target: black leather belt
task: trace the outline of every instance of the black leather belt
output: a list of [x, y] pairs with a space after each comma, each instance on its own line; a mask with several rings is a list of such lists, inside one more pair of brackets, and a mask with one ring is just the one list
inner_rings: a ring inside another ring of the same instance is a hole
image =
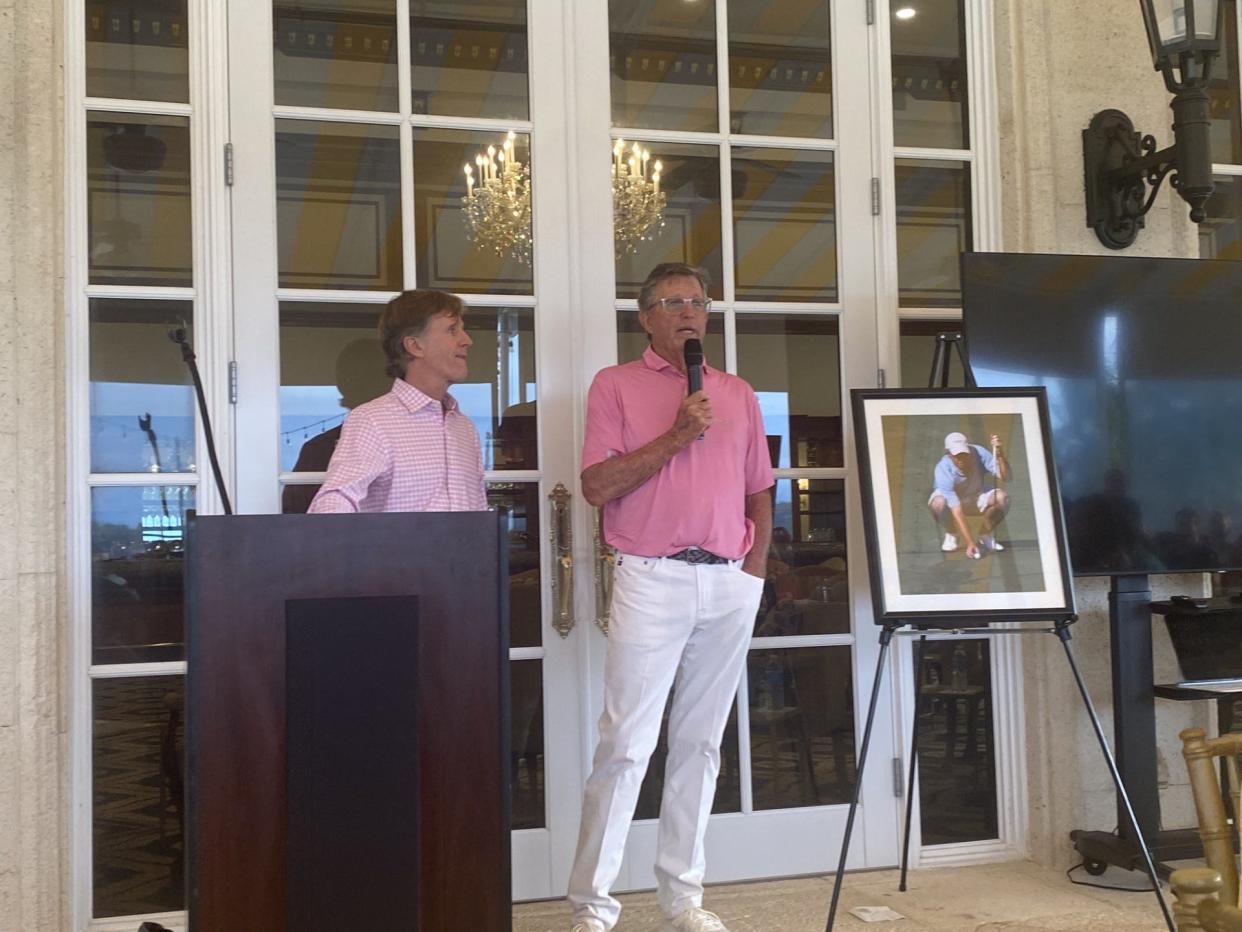
[[676, 560], [695, 565], [715, 565], [729, 563], [733, 561], [697, 547], [691, 547], [667, 556], [668, 559]]

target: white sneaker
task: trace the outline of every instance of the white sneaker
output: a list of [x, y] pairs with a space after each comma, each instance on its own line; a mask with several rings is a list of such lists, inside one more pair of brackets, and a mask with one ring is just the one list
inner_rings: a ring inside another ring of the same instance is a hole
[[693, 907], [668, 920], [667, 928], [676, 932], [728, 932], [727, 928], [716, 914], [698, 907]]
[[997, 552], [1005, 550], [1004, 546], [995, 540], [994, 535], [980, 535], [979, 540], [980, 548]]
[[946, 531], [941, 547], [942, 552], [952, 552], [958, 549], [958, 539], [956, 535]]
[[571, 932], [606, 932], [604, 925], [596, 920], [588, 919], [576, 923], [572, 928]]

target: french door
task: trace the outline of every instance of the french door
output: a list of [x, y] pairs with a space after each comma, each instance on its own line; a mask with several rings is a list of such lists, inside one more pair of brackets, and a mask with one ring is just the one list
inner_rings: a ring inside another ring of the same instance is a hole
[[[748, 668], [728, 731], [716, 808], [709, 830], [709, 881], [828, 870], [843, 830], [876, 645], [854, 634], [869, 618], [845, 388], [874, 383], [877, 355], [874, 245], [871, 236], [871, 61], [865, 20], [824, 4], [763, 4], [803, 18], [766, 18], [743, 3], [664, 4], [512, 0], [473, 4], [403, 0], [276, 1], [232, 4], [229, 9], [237, 502], [242, 512], [304, 511], [347, 410], [387, 389], [374, 327], [382, 303], [404, 287], [435, 287], [463, 295], [473, 338], [469, 380], [453, 390], [483, 438], [490, 501], [510, 508], [513, 703], [514, 887], [518, 899], [561, 895], [575, 844], [581, 787], [589, 766], [606, 638], [608, 572], [595, 538], [597, 517], [580, 497], [576, 478], [586, 389], [598, 368], [637, 356], [644, 344], [633, 313], [636, 284], [655, 261], [689, 260], [712, 270], [716, 303], [707, 343], [708, 362], [743, 374], [760, 392], [776, 473], [777, 540]], [[633, 244], [613, 242], [611, 168], [637, 141], [663, 166], [663, 216]], [[897, 810], [887, 766], [875, 766], [867, 780], [851, 864], [860, 867], [894, 862]], [[503, 225], [471, 224], [465, 206], [488, 175], [489, 147], [501, 181], [514, 173], [517, 211], [528, 171], [533, 245], [527, 257]], [[650, 887], [662, 754], [658, 748], [640, 802], [619, 889]], [[875, 762], [893, 758], [890, 704], [885, 695], [872, 748]], [[685, 79], [652, 80], [665, 70], [685, 69]], [[788, 60], [766, 60], [784, 43]]]

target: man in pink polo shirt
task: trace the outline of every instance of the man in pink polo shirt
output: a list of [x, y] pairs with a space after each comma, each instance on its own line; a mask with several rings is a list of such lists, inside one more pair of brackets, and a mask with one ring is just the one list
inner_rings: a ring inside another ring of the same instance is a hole
[[584, 498], [603, 509], [606, 538], [617, 554], [599, 742], [585, 793], [579, 843], [569, 886], [575, 932], [604, 932], [616, 925], [621, 905], [609, 893], [618, 873], [640, 786], [658, 736], [669, 690], [674, 688], [655, 868], [661, 909], [675, 932], [726, 932], [720, 918], [703, 909], [704, 835], [715, 791], [720, 744], [745, 661], [764, 580], [771, 527], [773, 475], [757, 398], [744, 380], [704, 365], [702, 390], [689, 396], [683, 349], [687, 339], [704, 339], [710, 306], [705, 271], [671, 262], [654, 268], [639, 294], [639, 318], [651, 342], [640, 359], [600, 371], [590, 388], [581, 480]]
[[353, 409], [346, 418], [324, 482], [310, 506], [310, 513], [485, 510], [486, 504], [480, 441], [474, 425], [460, 410], [447, 388], [467, 378], [467, 350], [473, 342], [464, 327], [464, 305], [458, 297], [442, 291], [418, 290], [403, 292], [387, 304], [379, 322], [380, 337], [393, 383], [391, 391]]

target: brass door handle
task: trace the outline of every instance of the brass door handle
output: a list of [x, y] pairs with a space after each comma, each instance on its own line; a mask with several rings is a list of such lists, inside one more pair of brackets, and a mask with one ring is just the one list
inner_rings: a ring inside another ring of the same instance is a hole
[[575, 625], [573, 613], [573, 576], [572, 529], [569, 504], [572, 497], [566, 486], [558, 482], [548, 497], [550, 502], [550, 534], [555, 564], [552, 581], [553, 620], [552, 625], [562, 638], [567, 638]]
[[594, 534], [595, 550], [594, 575], [596, 606], [595, 625], [607, 636], [609, 632], [614, 573], [616, 560], [614, 551], [605, 543], [602, 525], [602, 509], [596, 509], [594, 515]]

